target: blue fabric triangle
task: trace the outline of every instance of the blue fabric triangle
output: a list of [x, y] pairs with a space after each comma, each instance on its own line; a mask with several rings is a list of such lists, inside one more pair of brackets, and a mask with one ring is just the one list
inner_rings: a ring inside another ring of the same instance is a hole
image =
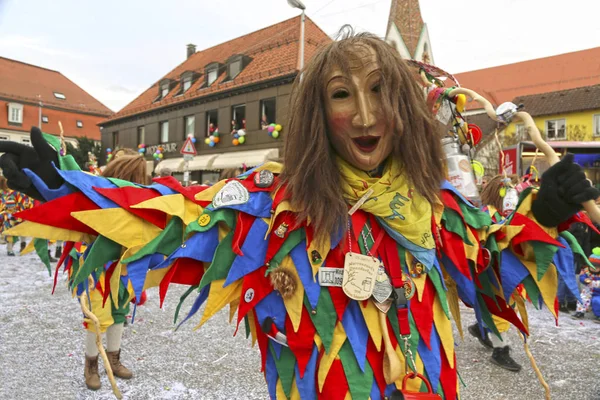
[[345, 310], [342, 320], [342, 324], [343, 326], [357, 362], [362, 372], [364, 372], [366, 357], [366, 353], [367, 343], [369, 339], [369, 333], [362, 314], [360, 310], [358, 301], [351, 300]]
[[475, 288], [474, 282], [470, 280], [462, 274], [448, 257], [444, 255], [442, 258], [442, 262], [447, 272], [450, 276], [456, 283], [457, 290], [460, 298], [464, 302], [469, 306], [472, 306], [476, 303]]
[[312, 268], [309, 261], [306, 249], [306, 240], [304, 240], [299, 244], [293, 248], [290, 254], [304, 288], [307, 297], [313, 309], [317, 308], [317, 305], [320, 293], [320, 285], [314, 280]]
[[246, 275], [256, 270], [264, 265], [268, 244], [268, 242], [264, 239], [269, 226], [261, 218], [257, 218], [251, 227], [241, 248], [244, 256], [237, 256], [233, 262], [228, 275], [224, 284], [225, 287]]
[[425, 249], [421, 247], [414, 244], [407, 239], [400, 233], [391, 228], [383, 218], [377, 217], [378, 222], [395, 242], [399, 244], [407, 250], [425, 266], [428, 271], [433, 266], [435, 257], [435, 249]]
[[439, 261], [436, 256], [436, 258], [434, 258], [434, 266], [436, 269], [440, 278], [441, 279], [439, 279], [444, 289], [447, 290], [447, 287], [443, 278], [444, 275], [443, 275]]
[[574, 297], [581, 303], [583, 303], [579, 292], [574, 269], [574, 257], [569, 244], [564, 238], [559, 236], [557, 239], [564, 247], [558, 247], [558, 251], [554, 255], [553, 261], [556, 266], [558, 272], [565, 282], [566, 286]]
[[132, 285], [137, 301], [142, 298], [141, 297], [147, 273], [149, 269], [149, 265], [151, 261], [152, 255], [147, 255], [136, 261], [127, 264], [127, 276]]
[[62, 186], [57, 189], [50, 189], [43, 180], [29, 169], [25, 168], [23, 171], [30, 179], [37, 190], [43, 196], [46, 201], [50, 201], [60, 197], [62, 197], [74, 192], [74, 190], [64, 183]]
[[521, 262], [516, 255], [514, 255], [510, 249], [506, 249], [501, 252], [501, 258], [500, 273], [504, 296], [508, 300], [516, 288], [526, 277], [530, 275], [529, 271], [526, 268]]
[[259, 324], [261, 327], [266, 317], [271, 317], [279, 331], [285, 332], [285, 321], [287, 313], [283, 300], [278, 294], [277, 292], [273, 291], [258, 303], [254, 308], [258, 319]]
[[441, 357], [446, 357], [440, 350], [440, 339], [437, 333], [436, 329], [432, 329], [431, 332], [430, 342], [431, 350], [426, 345], [422, 338], [419, 339], [418, 348], [418, 353], [422, 360], [428, 377], [434, 392], [438, 386], [441, 370]]
[[194, 315], [195, 315], [201, 306], [206, 300], [208, 298], [210, 285], [206, 285], [200, 292], [193, 304], [185, 319], [178, 325], [176, 329], [178, 329], [187, 321]]
[[316, 346], [313, 346], [313, 350], [307, 364], [304, 374], [304, 378], [301, 379], [298, 365], [296, 362], [295, 368], [295, 372], [296, 384], [302, 400], [309, 400], [317, 398], [316, 385], [316, 367], [318, 355], [318, 350]]
[[115, 208], [119, 207], [117, 204], [98, 193], [94, 188], [110, 189], [118, 187], [106, 178], [93, 175], [79, 171], [71, 171], [57, 170], [61, 177], [69, 184], [77, 188], [78, 189], [98, 206], [104, 209], [109, 208]]
[[213, 208], [212, 204], [206, 207], [206, 209], [211, 210], [221, 209], [226, 208], [240, 211], [256, 217], [265, 218], [271, 217], [272, 200], [268, 192], [253, 192], [249, 194], [249, 199], [246, 203], [242, 204], [222, 206], [217, 208]]
[[269, 393], [270, 399], [275, 399], [277, 398], [276, 394], [277, 390], [276, 390], [278, 375], [276, 366], [275, 361], [270, 351], [267, 350], [266, 353], [265, 378], [267, 382], [267, 385]]
[[[378, 384], [376, 379], [373, 379], [370, 397], [370, 399], [380, 399], [383, 397], [381, 393], [380, 392]], [[375, 369], [373, 368], [378, 368], [378, 366], [376, 366], [371, 368]]]
[[157, 269], [169, 267], [177, 258], [190, 258], [198, 261], [207, 262], [211, 262], [214, 256], [217, 247], [219, 243], [218, 236], [218, 226], [215, 225], [214, 227], [204, 232], [196, 232], [185, 241], [185, 247], [180, 246], [171, 254], [165, 259], [155, 266], [152, 266], [152, 269]]
[[163, 196], [168, 195], [177, 194], [178, 192], [164, 185], [158, 183], [154, 183], [150, 185], [138, 185], [141, 187], [152, 189], [158, 192]]
[[448, 190], [452, 192], [458, 197], [468, 206], [472, 208], [477, 208], [456, 189], [449, 181], [445, 180], [442, 182], [441, 189], [444, 190]]

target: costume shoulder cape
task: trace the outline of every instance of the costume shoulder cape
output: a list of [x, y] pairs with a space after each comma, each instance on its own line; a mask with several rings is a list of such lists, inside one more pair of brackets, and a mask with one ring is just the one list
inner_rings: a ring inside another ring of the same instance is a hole
[[[376, 218], [360, 210], [351, 216], [352, 229], [359, 233], [367, 225], [382, 242], [376, 254], [385, 264], [401, 268], [404, 274], [412, 276], [417, 294], [408, 302], [409, 339], [401, 337], [398, 316], [394, 307], [387, 313], [387, 327], [381, 328], [378, 311], [371, 300], [357, 301], [348, 298], [339, 286], [321, 286], [317, 277], [320, 268], [343, 268], [346, 249], [341, 235], [332, 235], [328, 243], [317, 245], [311, 226], [298, 221], [277, 176], [280, 165], [266, 164], [237, 179], [220, 182], [210, 188], [181, 186], [174, 178], [159, 178], [149, 187], [98, 177], [79, 171], [58, 171], [66, 182], [62, 188], [51, 190], [29, 173], [47, 202], [17, 215], [25, 222], [6, 233], [67, 241], [65, 255], [58, 265], [71, 269], [71, 285], [78, 294], [88, 289], [88, 279], [102, 279], [105, 296], [118, 293], [119, 285], [127, 285], [140, 299], [142, 290], [158, 286], [161, 302], [172, 285], [181, 284], [190, 287], [180, 301], [190, 303], [190, 309], [179, 325], [193, 318], [199, 327], [227, 305], [237, 334], [240, 325], [261, 351], [261, 367], [272, 399], [380, 399], [391, 394], [400, 382], [386, 382], [383, 369], [385, 354], [382, 329], [386, 329], [403, 367], [408, 343], [415, 359], [408, 359], [408, 366], [426, 376], [435, 391], [447, 399], [458, 398], [458, 377], [451, 318], [461, 330], [459, 301], [474, 309], [478, 321], [497, 333], [491, 314], [505, 318], [527, 335], [528, 325], [524, 299], [529, 299], [537, 307], [545, 304], [556, 318], [557, 312], [556, 288], [560, 274], [573, 294], [578, 295], [575, 277], [569, 273], [577, 244], [567, 232], [544, 228], [537, 223], [529, 211], [536, 191], [523, 192], [517, 211], [501, 224], [493, 223], [489, 215], [471, 205], [446, 182], [440, 195], [444, 208], [433, 214], [432, 225], [437, 247], [427, 256], [383, 231]], [[273, 184], [260, 188], [255, 177], [263, 169], [274, 173]], [[275, 288], [282, 274], [292, 282], [284, 294]], [[410, 380], [409, 389], [417, 391], [426, 389], [418, 380]], [[195, 316], [205, 303], [203, 315]], [[366, 251], [357, 241], [354, 247]]]

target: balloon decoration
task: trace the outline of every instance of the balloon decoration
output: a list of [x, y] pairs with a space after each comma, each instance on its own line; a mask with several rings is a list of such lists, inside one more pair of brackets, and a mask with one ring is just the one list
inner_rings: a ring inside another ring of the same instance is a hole
[[237, 146], [245, 143], [245, 139], [246, 133], [244, 129], [240, 129], [234, 132], [233, 135], [232, 144], [235, 146]]
[[155, 151], [153, 155], [153, 158], [158, 161], [163, 159], [164, 157], [164, 153], [163, 155], [164, 149], [160, 144]]
[[[209, 131], [210, 135], [209, 137], [205, 139], [205, 144], [209, 145], [211, 147], [215, 147], [220, 141], [220, 137], [218, 129], [218, 127], [213, 127], [215, 126], [211, 123], [209, 127]], [[195, 143], [195, 138], [193, 138], [191, 142]]]
[[144, 144], [139, 144], [138, 147], [138, 152], [140, 155], [144, 155], [146, 151], [146, 145]]
[[275, 139], [279, 138], [282, 127], [280, 124], [270, 123], [272, 124], [268, 125], [267, 130], [270, 136]]
[[96, 156], [91, 152], [88, 152], [88, 162], [87, 164], [90, 172], [96, 175], [100, 175], [101, 174], [99, 168], [98, 169], [98, 164]]
[[112, 150], [111, 148], [107, 148], [106, 150], [107, 156], [107, 163], [111, 161], [112, 157], [113, 157]]

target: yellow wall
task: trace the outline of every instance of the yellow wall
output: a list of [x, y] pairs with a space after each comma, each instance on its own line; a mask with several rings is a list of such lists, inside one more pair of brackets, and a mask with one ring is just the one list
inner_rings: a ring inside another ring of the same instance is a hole
[[[599, 114], [600, 114], [600, 109], [583, 111], [581, 112], [541, 116], [533, 118], [540, 132], [546, 133], [545, 121], [550, 120], [565, 119], [567, 134], [567, 140], [574, 141], [599, 141], [600, 137], [593, 137], [593, 116]], [[508, 137], [514, 138], [516, 129], [513, 121], [505, 131]], [[521, 138], [521, 140], [527, 140], [529, 139]], [[560, 141], [565, 139], [556, 139]]]

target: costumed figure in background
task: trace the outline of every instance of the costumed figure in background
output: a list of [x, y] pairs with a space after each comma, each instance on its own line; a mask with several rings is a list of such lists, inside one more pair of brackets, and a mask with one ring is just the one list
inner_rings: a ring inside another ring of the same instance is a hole
[[581, 300], [577, 305], [576, 311], [573, 315], [574, 318], [580, 319], [585, 317], [585, 313], [592, 310], [597, 321], [600, 321], [600, 248], [593, 248], [593, 254], [588, 258], [592, 265], [592, 266], [583, 267], [579, 278], [582, 285], [580, 296], [581, 296]]
[[[568, 156], [546, 173], [541, 188], [525, 190], [515, 211], [501, 224], [495, 224], [489, 214], [472, 205], [445, 179], [440, 133], [411, 70], [390, 45], [372, 35], [360, 34], [327, 44], [311, 59], [292, 90], [283, 166], [272, 162], [211, 187], [183, 187], [172, 177], [159, 178], [149, 187], [62, 169], [64, 156], [58, 154], [51, 138], [32, 129], [33, 148], [0, 142], [0, 151], [6, 152], [0, 161], [11, 186], [47, 201], [34, 212], [21, 217], [27, 221], [13, 229], [72, 242], [86, 241], [91, 250], [112, 247], [79, 269], [73, 284], [83, 292], [102, 282], [94, 272], [113, 264], [118, 277], [103, 288], [112, 297], [131, 286], [138, 300], [144, 288], [159, 286], [161, 302], [173, 282], [191, 286], [182, 300], [195, 291], [197, 296], [183, 324], [206, 303], [200, 326], [226, 305], [259, 347], [268, 390], [272, 399], [381, 399], [385, 396], [457, 399], [459, 385], [451, 318], [461, 330], [459, 301], [474, 309], [478, 322], [498, 334], [491, 315], [501, 316], [527, 335], [527, 324], [508, 303], [521, 282], [534, 304], [544, 302], [555, 316], [557, 274], [565, 273], [564, 260], [572, 256], [571, 248], [556, 228], [577, 213], [580, 203], [599, 196]], [[533, 249], [544, 258], [535, 263]], [[45, 217], [50, 210], [54, 211], [52, 220]], [[520, 314], [527, 311], [517, 303]]]
[[[24, 194], [10, 189], [7, 185], [7, 181], [4, 176], [0, 176], [0, 205], [1, 233], [20, 223], [22, 221], [15, 217], [14, 214], [33, 206], [33, 200]], [[10, 236], [6, 237], [7, 251], [7, 256], [15, 256], [14, 248], [14, 244], [20, 240], [20, 249], [22, 253], [26, 246], [26, 237]]]

